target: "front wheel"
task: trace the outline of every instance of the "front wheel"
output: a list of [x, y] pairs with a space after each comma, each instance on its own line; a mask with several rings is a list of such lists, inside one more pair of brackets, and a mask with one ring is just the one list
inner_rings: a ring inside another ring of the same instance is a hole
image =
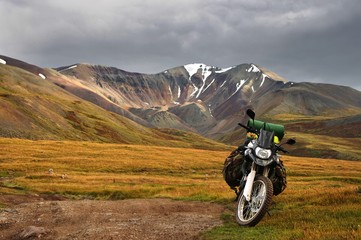
[[271, 181], [266, 177], [261, 175], [257, 175], [255, 179], [252, 187], [252, 191], [251, 200], [248, 202], [244, 196], [240, 195], [237, 202], [236, 219], [238, 223], [243, 226], [254, 226], [262, 219], [271, 203], [273, 194], [273, 186]]

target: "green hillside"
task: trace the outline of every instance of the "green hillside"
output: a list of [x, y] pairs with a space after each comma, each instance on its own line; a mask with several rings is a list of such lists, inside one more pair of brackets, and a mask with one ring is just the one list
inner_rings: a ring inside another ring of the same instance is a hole
[[5, 65], [0, 65], [0, 137], [23, 138], [37, 140], [43, 139], [56, 140], [79, 140], [135, 144], [169, 146], [223, 149], [229, 148], [227, 146], [207, 139], [194, 134], [180, 131], [162, 130], [153, 129], [142, 126], [126, 118], [114, 113], [105, 110], [89, 102], [79, 98], [73, 95], [45, 79], [18, 68]]
[[[361, 160], [361, 153], [359, 147], [361, 144], [361, 138], [360, 111], [356, 109], [345, 109], [344, 111], [340, 111], [324, 116], [310, 116], [289, 114], [267, 115], [259, 117], [263, 121], [285, 125], [285, 129], [286, 133], [284, 138], [296, 138], [297, 144], [293, 146], [287, 146], [291, 155], [298, 156], [324, 158], [331, 158], [355, 160]], [[242, 144], [245, 139], [245, 129], [235, 126], [235, 130], [222, 136], [219, 140], [224, 143], [236, 145]]]

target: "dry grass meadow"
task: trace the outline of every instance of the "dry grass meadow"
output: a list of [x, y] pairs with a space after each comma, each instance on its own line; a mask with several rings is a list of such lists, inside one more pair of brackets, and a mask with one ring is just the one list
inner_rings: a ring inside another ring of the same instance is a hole
[[223, 215], [224, 225], [203, 234], [204, 239], [361, 239], [361, 162], [327, 159], [303, 158], [284, 156], [283, 160], [288, 172], [288, 186], [284, 193], [274, 198], [274, 203], [269, 211], [270, 216], [266, 215], [260, 224], [253, 228], [241, 228], [236, 224], [234, 216], [234, 194], [223, 180], [221, 172], [223, 161], [230, 151], [217, 151], [183, 148], [176, 148], [136, 145], [111, 144], [73, 141], [36, 141], [0, 138], [0, 194], [58, 194], [74, 199], [100, 199], [117, 200], [133, 198], [168, 198], [191, 201], [211, 201], [226, 205], [226, 210]]

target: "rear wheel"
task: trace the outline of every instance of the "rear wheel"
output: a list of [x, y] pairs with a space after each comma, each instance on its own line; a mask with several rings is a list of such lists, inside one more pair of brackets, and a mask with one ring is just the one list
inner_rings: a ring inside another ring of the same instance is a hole
[[237, 202], [236, 219], [239, 225], [246, 226], [255, 226], [263, 217], [267, 211], [271, 203], [273, 194], [273, 186], [271, 181], [266, 176], [259, 175], [255, 178], [252, 189], [252, 193], [250, 201], [247, 201], [245, 197], [241, 194]]

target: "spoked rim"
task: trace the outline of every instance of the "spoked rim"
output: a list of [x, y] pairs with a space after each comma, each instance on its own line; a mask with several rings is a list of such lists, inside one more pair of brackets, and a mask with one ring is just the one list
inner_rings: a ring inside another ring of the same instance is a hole
[[237, 212], [239, 220], [243, 222], [247, 222], [251, 221], [257, 216], [266, 200], [267, 194], [266, 186], [264, 182], [259, 180], [256, 180], [253, 185], [252, 192], [251, 200], [248, 202], [244, 196], [242, 194], [241, 198], [238, 203], [238, 210]]

